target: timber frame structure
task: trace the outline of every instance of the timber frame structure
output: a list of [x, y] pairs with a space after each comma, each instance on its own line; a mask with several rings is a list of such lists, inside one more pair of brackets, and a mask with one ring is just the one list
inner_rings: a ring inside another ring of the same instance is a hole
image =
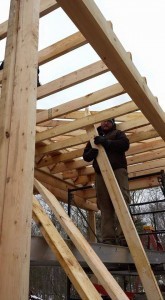
[[[27, 0], [11, 0], [9, 20], [0, 25], [0, 39], [7, 38], [4, 69], [0, 73], [0, 82], [2, 86], [0, 106], [0, 171], [1, 175], [0, 214], [0, 299], [11, 300], [23, 299], [28, 299], [28, 284], [30, 253], [30, 234], [31, 214], [33, 209], [33, 217], [50, 247], [53, 251], [80, 295], [81, 299], [102, 299], [99, 295], [69, 249], [33, 195], [32, 201], [33, 190], [40, 193], [51, 208], [76, 247], [87, 262], [95, 275], [113, 300], [123, 300], [128, 298], [89, 245], [62, 209], [58, 201], [67, 202], [67, 190], [82, 186], [86, 186], [94, 183], [94, 172], [91, 164], [83, 161], [82, 155], [85, 144], [89, 139], [93, 144], [93, 136], [97, 133], [95, 128], [101, 121], [111, 117], [116, 119], [118, 128], [126, 132], [131, 145], [127, 155], [130, 190], [153, 187], [159, 184], [157, 178], [161, 170], [165, 170], [165, 114], [159, 105], [157, 98], [153, 96], [147, 85], [146, 79], [141, 76], [132, 61], [131, 54], [126, 52], [114, 32], [111, 23], [106, 21], [93, 0]], [[163, 299], [147, 258], [113, 173], [103, 149], [99, 148], [98, 161], [133, 259], [149, 300]], [[86, 44], [89, 43], [99, 56], [99, 61], [41, 86], [37, 88], [36, 83], [37, 66], [42, 65]], [[38, 52], [38, 28], [39, 18], [59, 8], [60, 6], [77, 27], [78, 32]], [[36, 110], [36, 101], [83, 82], [107, 72], [112, 72], [118, 83], [65, 103], [46, 110]], [[95, 190], [88, 190], [76, 191], [74, 198], [78, 206], [89, 211], [89, 219], [94, 228], [94, 214], [97, 210]], [[116, 106], [100, 111], [91, 110], [92, 105], [117, 97], [126, 93], [132, 100]], [[90, 112], [84, 109], [90, 107]]]

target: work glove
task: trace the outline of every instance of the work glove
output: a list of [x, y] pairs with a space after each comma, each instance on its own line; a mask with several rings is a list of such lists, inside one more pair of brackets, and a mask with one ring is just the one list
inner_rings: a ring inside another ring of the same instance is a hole
[[102, 136], [97, 136], [95, 137], [94, 138], [94, 142], [97, 146], [99, 144], [104, 145], [106, 142], [106, 138]]
[[107, 140], [106, 137], [102, 136], [98, 136], [94, 137], [94, 143], [97, 145], [101, 144], [104, 148], [108, 150], [111, 143], [111, 141]]

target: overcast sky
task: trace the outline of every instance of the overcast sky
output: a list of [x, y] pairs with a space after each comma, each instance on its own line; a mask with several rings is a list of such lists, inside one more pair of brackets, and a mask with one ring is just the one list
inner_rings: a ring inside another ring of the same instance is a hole
[[[113, 24], [113, 30], [126, 50], [132, 53], [134, 63], [141, 74], [147, 78], [148, 85], [154, 96], [158, 97], [159, 103], [165, 112], [165, 60], [164, 56], [165, 52], [165, 19], [164, 15], [165, 9], [165, 0], [94, 0], [97, 4], [107, 20], [111, 20]], [[40, 80], [42, 84], [60, 77], [66, 74], [96, 61], [99, 59], [96, 53], [87, 45], [70, 53], [40, 67]], [[76, 27], [72, 23], [62, 10], [63, 9], [59, 9], [54, 12], [40, 19], [39, 50], [52, 44], [77, 31]], [[51, 96], [45, 99], [38, 101], [38, 107], [43, 108], [48, 108], [78, 97], [86, 94], [92, 91], [97, 90], [115, 83], [116, 79], [111, 74], [105, 74], [89, 81], [88, 84], [84, 83]], [[0, 24], [8, 18], [9, 4], [10, 0], [0, 0]], [[0, 41], [0, 60], [3, 60], [5, 48], [5, 40]], [[107, 106], [115, 105], [117, 100], [108, 102]], [[102, 105], [97, 105], [91, 109], [102, 109]], [[128, 96], [122, 98], [118, 98], [119, 104], [123, 99], [127, 100]]]

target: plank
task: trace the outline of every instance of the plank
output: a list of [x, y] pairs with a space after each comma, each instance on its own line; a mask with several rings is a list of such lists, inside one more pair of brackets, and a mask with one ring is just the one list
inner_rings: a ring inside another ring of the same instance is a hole
[[[151, 151], [155, 149], [160, 149], [165, 147], [165, 143], [161, 138], [159, 139], [150, 140], [146, 142], [146, 140], [144, 141], [139, 139], [139, 134], [137, 134], [137, 141], [142, 141], [141, 143], [137, 144], [132, 144], [131, 143], [130, 148], [127, 152], [128, 157], [130, 155], [132, 155], [142, 153], [149, 151]], [[145, 135], [145, 140], [146, 138], [146, 133]], [[141, 138], [141, 133], [140, 136]], [[150, 133], [149, 134], [150, 136]]]
[[142, 171], [146, 170], [147, 171], [154, 168], [158, 168], [162, 169], [160, 168], [165, 165], [165, 158], [157, 159], [155, 156], [155, 160], [151, 161], [147, 161], [142, 163], [140, 163], [136, 165], [132, 165], [128, 166], [128, 172], [131, 173]]
[[[39, 51], [38, 56], [38, 64], [39, 66], [44, 64], [69, 52], [87, 43], [87, 42], [80, 32], [78, 32], [57, 42]], [[2, 77], [3, 71], [0, 71], [0, 84], [2, 81]]]
[[159, 186], [158, 180], [158, 176], [156, 175], [152, 175], [154, 176], [150, 176], [142, 178], [129, 181], [129, 188], [131, 191], [134, 190], [142, 189], [151, 188]]
[[[157, 170], [157, 175], [153, 174], [148, 174], [147, 177], [143, 177], [143, 174], [141, 178], [136, 178], [132, 177], [133, 180], [130, 180], [129, 183], [129, 189], [132, 190], [141, 189], [141, 187], [145, 189], [146, 188], [154, 187], [159, 186], [159, 184], [157, 178], [158, 174], [160, 174], [160, 170], [161, 169]], [[93, 183], [95, 179], [95, 175], [94, 174], [88, 178], [88, 184], [91, 183], [91, 184]], [[80, 181], [81, 183], [81, 177], [79, 177]], [[92, 201], [91, 197], [90, 200], [91, 201]], [[96, 198], [95, 201], [93, 202], [96, 202]]]
[[[67, 153], [64, 153], [58, 154], [52, 157], [51, 156], [47, 157], [45, 157], [37, 163], [36, 161], [36, 167], [39, 168], [53, 164], [58, 164], [56, 163], [68, 161], [82, 156], [84, 150], [84, 146], [82, 149], [75, 150]], [[147, 143], [133, 144], [130, 145], [130, 149], [126, 152], [127, 156], [131, 156], [131, 155], [140, 153], [144, 153], [148, 151], [151, 151], [155, 149], [160, 149], [165, 147], [165, 142], [160, 139], [159, 140], [149, 141]], [[139, 137], [139, 132], [138, 135], [136, 134], [135, 133], [134, 140], [140, 141], [138, 140], [143, 141]], [[144, 138], [146, 139], [148, 135], [145, 134]], [[86, 134], [86, 141], [88, 141], [88, 138]], [[130, 135], [129, 138], [130, 140]]]
[[40, 3], [40, 17], [42, 17], [52, 12], [58, 8], [59, 8], [59, 5], [56, 0], [41, 0]]
[[85, 81], [94, 77], [105, 73], [108, 72], [108, 69], [102, 61], [97, 61], [99, 62], [94, 63], [75, 71], [70, 73], [50, 82], [39, 87], [38, 88], [37, 95], [37, 99], [39, 100], [43, 98], [68, 88]]
[[41, 154], [49, 153], [55, 151], [63, 149], [66, 149], [73, 146], [79, 145], [83, 143], [86, 143], [88, 140], [87, 134], [84, 134], [79, 137], [75, 137], [68, 139], [65, 140], [57, 143], [51, 143], [50, 145], [46, 146], [37, 147], [36, 150], [36, 156], [40, 155]]
[[[54, 143], [54, 142], [47, 146], [44, 146], [36, 147], [36, 156], [41, 155], [39, 154], [44, 154], [59, 150], [69, 148], [73, 146], [79, 145], [87, 142], [88, 141], [88, 137], [87, 134], [83, 134], [78, 137], [78, 136], [56, 143]], [[146, 132], [144, 133], [133, 134], [133, 142], [141, 141], [141, 140], [157, 136], [159, 135], [154, 130], [147, 133]], [[132, 141], [132, 134], [129, 138], [130, 142]], [[141, 126], [142, 125], [140, 121], [139, 122], [139, 126]], [[131, 156], [131, 154], [133, 152], [129, 152]], [[122, 127], [120, 127], [121, 129], [122, 131]], [[164, 144], [164, 141], [163, 142]]]
[[[132, 161], [130, 165], [128, 159], [128, 171], [129, 177], [135, 177], [143, 173], [145, 174], [149, 173], [154, 173], [154, 169], [156, 168], [158, 169], [159, 168], [160, 170], [164, 168], [165, 164], [165, 150], [163, 149], [160, 154], [160, 158], [162, 159], [159, 159], [159, 154], [157, 157], [154, 153], [150, 158], [148, 152], [145, 159], [139, 159], [140, 161], [138, 164], [136, 161], [134, 165]], [[79, 176], [90, 175], [94, 173], [94, 171], [93, 167], [88, 164], [88, 167], [85, 166], [85, 162], [83, 166], [83, 159], [82, 162], [82, 167], [80, 168], [75, 168], [76, 163], [74, 166], [74, 169], [63, 168], [63, 172], [62, 177], [64, 180], [74, 178]], [[54, 169], [52, 169], [52, 172], [54, 172]], [[136, 174], [137, 175], [132, 175], [132, 174]]]
[[165, 148], [160, 149], [152, 150], [152, 151], [131, 156], [132, 157], [127, 157], [127, 161], [128, 165], [132, 165], [134, 164], [141, 163], [154, 160], [156, 159], [156, 160], [161, 158], [165, 158]]
[[56, 165], [50, 170], [51, 174], [53, 174], [63, 172], [67, 170], [71, 170], [76, 169], [83, 168], [89, 165], [91, 165], [91, 162], [86, 162], [82, 159], [78, 159], [80, 160], [74, 160], [69, 162], [63, 163], [62, 162], [57, 164], [58, 165]]
[[148, 132], [144, 131], [138, 132], [139, 133], [134, 133], [129, 136], [129, 139], [130, 143], [134, 143], [142, 140], [146, 140], [158, 137], [159, 136], [157, 132], [153, 129], [149, 130]]
[[119, 116], [129, 112], [135, 111], [137, 110], [137, 106], [132, 102], [128, 102], [121, 105], [108, 109], [102, 111], [95, 115], [93, 115], [79, 119], [73, 122], [68, 123], [67, 126], [58, 126], [58, 128], [53, 128], [40, 133], [37, 133], [36, 138], [36, 142], [39, 142], [45, 140], [45, 139], [55, 137], [71, 131], [83, 128], [86, 126], [96, 123], [100, 122], [109, 118]]
[[[115, 97], [121, 95], [125, 93], [124, 90], [120, 84], [115, 84], [113, 85], [108, 87], [92, 93], [83, 97], [78, 98], [63, 104], [59, 105], [47, 110], [37, 113], [37, 124], [54, 118], [58, 118], [61, 116], [83, 108], [89, 105], [92, 105]], [[81, 116], [81, 118], [83, 117], [85, 116]]]
[[165, 166], [162, 162], [160, 167], [159, 165], [158, 167], [156, 166], [150, 169], [145, 170], [145, 169], [134, 171], [129, 173], [129, 177], [132, 178], [147, 176], [155, 175], [156, 174], [160, 174], [160, 171], [163, 170], [165, 171]]
[[47, 47], [46, 48], [39, 51], [38, 59], [38, 63], [39, 65], [43, 65], [44, 64], [69, 52], [73, 50], [86, 44], [87, 42], [86, 40], [80, 32], [77, 32], [61, 40], [54, 44]]
[[75, 150], [67, 153], [61, 153], [51, 157], [52, 156], [46, 157], [45, 157], [40, 161], [37, 163], [36, 161], [36, 168], [39, 168], [53, 164], [57, 164], [57, 163], [66, 161], [71, 160], [78, 157], [81, 157], [83, 152], [83, 149], [77, 149], [79, 150]]
[[[161, 149], [145, 153], [139, 154], [141, 155], [132, 156], [127, 158], [127, 164], [129, 165], [133, 165], [139, 163], [156, 160], [161, 158], [165, 158], [165, 148], [164, 148], [162, 149]], [[91, 162], [86, 162], [82, 159], [78, 159], [80, 160], [74, 160], [69, 162], [61, 163], [57, 163], [50, 171], [51, 174], [54, 174], [64, 172], [68, 170], [79, 169], [84, 168], [92, 164]], [[87, 173], [86, 173], [84, 174], [89, 174]]]

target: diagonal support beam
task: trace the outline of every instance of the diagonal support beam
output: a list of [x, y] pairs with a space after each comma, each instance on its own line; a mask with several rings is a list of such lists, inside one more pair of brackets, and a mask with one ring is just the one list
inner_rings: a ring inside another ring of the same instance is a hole
[[165, 114], [148, 87], [145, 80], [141, 76], [127, 53], [104, 17], [93, 0], [76, 0], [57, 0], [58, 3], [72, 20], [81, 32], [110, 70], [119, 82], [134, 101], [162, 138], [165, 139]]

